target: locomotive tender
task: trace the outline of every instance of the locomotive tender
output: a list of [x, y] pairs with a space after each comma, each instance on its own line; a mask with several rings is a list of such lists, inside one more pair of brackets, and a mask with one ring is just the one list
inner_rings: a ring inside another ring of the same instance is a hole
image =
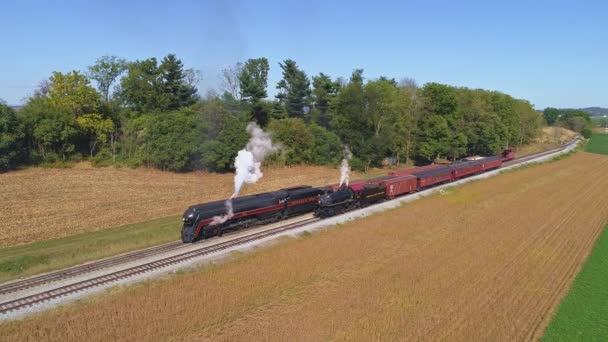
[[199, 239], [222, 234], [227, 231], [243, 228], [253, 225], [268, 223], [311, 212], [317, 217], [325, 218], [399, 196], [418, 191], [501, 167], [503, 162], [516, 158], [511, 150], [506, 150], [500, 155], [463, 161], [450, 164], [433, 164], [412, 169], [395, 171], [386, 176], [365, 180], [353, 180], [348, 186], [335, 184], [322, 188], [303, 186], [283, 189], [276, 191], [240, 197], [232, 199], [233, 215], [226, 220], [216, 220], [227, 213], [226, 201], [218, 201], [190, 206], [183, 214], [182, 242], [193, 242]]

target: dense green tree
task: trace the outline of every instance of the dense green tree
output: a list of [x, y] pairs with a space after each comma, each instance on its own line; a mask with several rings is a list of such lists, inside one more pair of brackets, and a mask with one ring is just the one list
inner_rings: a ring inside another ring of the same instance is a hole
[[97, 146], [106, 143], [114, 129], [114, 122], [109, 118], [105, 118], [99, 114], [86, 114], [77, 118], [76, 122], [78, 126], [89, 138], [89, 149], [90, 157], [92, 158]]
[[57, 101], [52, 101], [46, 87], [30, 98], [18, 115], [24, 137], [24, 144], [23, 148], [27, 160], [34, 163], [45, 162], [66, 161], [80, 151], [80, 147], [83, 140], [82, 133], [77, 127], [74, 115], [62, 102], [60, 107], [56, 105]]
[[87, 77], [77, 71], [72, 71], [66, 74], [55, 72], [49, 79], [47, 92], [50, 104], [63, 111], [72, 114], [75, 118], [82, 114], [95, 112], [98, 108], [100, 99], [100, 94], [88, 84], [90, 83]]
[[307, 125], [302, 118], [289, 118], [280, 120], [274, 120], [270, 122], [268, 129], [272, 134], [274, 140], [282, 145], [281, 155], [282, 161], [289, 165], [304, 163], [312, 163], [321, 165], [336, 164], [341, 160], [343, 152], [343, 147], [338, 137], [324, 128], [315, 124]]
[[389, 125], [390, 122], [394, 122], [397, 114], [398, 101], [400, 96], [399, 91], [394, 82], [381, 78], [375, 81], [371, 81], [366, 84], [364, 89], [366, 117], [369, 119], [375, 136], [379, 136], [383, 128]]
[[17, 116], [13, 109], [8, 106], [2, 101], [0, 101], [0, 172], [4, 172], [15, 167], [18, 161], [23, 136], [19, 126]]
[[267, 92], [266, 92], [269, 67], [268, 59], [264, 58], [259, 58], [255, 59], [249, 59], [243, 66], [238, 77], [240, 88], [240, 94], [242, 99], [250, 102], [251, 103], [256, 103], [267, 97]]
[[548, 125], [553, 125], [558, 120], [560, 112], [557, 108], [549, 107], [548, 107], [543, 111], [543, 116], [545, 120]]
[[201, 117], [205, 132], [205, 140], [201, 146], [202, 164], [205, 168], [215, 171], [226, 171], [234, 169], [234, 160], [237, 154], [247, 143], [249, 136], [246, 131], [247, 121], [244, 116], [238, 112], [228, 110], [221, 101], [213, 101], [205, 104]]
[[196, 133], [197, 124], [196, 115], [192, 110], [186, 108], [181, 110], [168, 112], [161, 114], [148, 114], [146, 118], [143, 143], [142, 147], [144, 162], [149, 165], [163, 170], [176, 171], [184, 171], [192, 168], [192, 162], [196, 153], [196, 143], [199, 138]]
[[422, 96], [426, 99], [425, 108], [428, 113], [433, 114], [440, 115], [449, 120], [451, 115], [453, 115], [458, 106], [458, 99], [455, 88], [446, 85], [435, 83], [427, 83], [422, 90]]
[[310, 99], [311, 93], [310, 86], [310, 82], [304, 71], [300, 70], [295, 61], [288, 59], [279, 64], [282, 70], [283, 77], [276, 86], [279, 91], [277, 97], [283, 105], [289, 117], [304, 118], [310, 109]]
[[312, 160], [311, 150], [314, 145], [314, 137], [309, 130], [305, 122], [300, 118], [289, 118], [281, 120], [275, 120], [270, 123], [268, 127], [269, 131], [272, 132], [273, 139], [275, 139], [283, 144], [282, 155], [284, 156], [286, 164], [297, 164]]
[[406, 140], [412, 132], [414, 124], [410, 116], [410, 99], [404, 96], [393, 80], [383, 78], [363, 84], [362, 70], [355, 70], [348, 84], [342, 89], [336, 99], [336, 110], [333, 116], [332, 125], [342, 140], [351, 147], [354, 154], [364, 161], [366, 166], [379, 165], [386, 156], [396, 156], [404, 152], [409, 156], [410, 146]]
[[419, 128], [418, 155], [428, 161], [433, 161], [442, 156], [446, 156], [449, 151], [449, 129], [447, 120], [441, 115], [436, 114], [432, 114], [422, 118], [419, 125], [420, 129]]
[[311, 160], [308, 162], [318, 165], [337, 165], [343, 157], [343, 151], [344, 149], [338, 136], [324, 127], [312, 123], [308, 128], [313, 137], [314, 144], [311, 146], [310, 150]]
[[127, 68], [127, 63], [125, 59], [122, 59], [115, 56], [103, 56], [96, 60], [95, 65], [89, 66], [88, 70], [89, 77], [97, 82], [99, 91], [102, 95], [105, 102], [108, 102], [110, 97], [110, 92], [111, 86], [115, 81]]
[[169, 107], [169, 100], [163, 92], [164, 88], [162, 80], [162, 76], [156, 58], [151, 58], [141, 61], [136, 61], [129, 64], [127, 73], [121, 80], [120, 94], [125, 104], [126, 105], [139, 113], [164, 110]]

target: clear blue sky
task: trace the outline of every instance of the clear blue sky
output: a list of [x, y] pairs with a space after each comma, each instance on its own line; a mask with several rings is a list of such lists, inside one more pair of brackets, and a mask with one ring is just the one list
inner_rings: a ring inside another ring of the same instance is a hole
[[565, 107], [608, 106], [608, 2], [562, 1], [397, 1], [393, 2], [373, 1], [219, 1], [23, 1], [3, 1], [0, 5], [0, 98], [11, 104], [18, 104], [54, 71], [84, 70], [100, 56], [108, 54], [135, 60], [175, 53], [189, 67], [202, 70], [204, 79], [199, 86], [202, 93], [218, 86], [218, 74], [222, 67], [251, 58], [266, 56], [270, 62], [269, 92], [274, 95], [276, 82], [281, 78], [278, 62], [291, 57], [310, 75], [323, 72], [335, 77], [348, 77], [354, 68], [364, 68], [366, 79], [384, 75], [396, 78], [413, 77], [421, 84], [434, 81], [459, 86], [497, 90], [529, 100], [539, 109], [549, 106]]

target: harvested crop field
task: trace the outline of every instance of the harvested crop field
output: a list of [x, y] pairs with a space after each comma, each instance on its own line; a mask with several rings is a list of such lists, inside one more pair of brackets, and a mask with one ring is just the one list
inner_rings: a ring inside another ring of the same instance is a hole
[[604, 174], [608, 166], [608, 157], [581, 152], [562, 160], [501, 175], [411, 203], [403, 207], [318, 233], [294, 239], [248, 254], [240, 254], [230, 261], [160, 281], [148, 282], [15, 322], [0, 325], [0, 336], [6, 340], [37, 340], [88, 341], [128, 340], [151, 341], [182, 340], [449, 340], [521, 341], [540, 338], [557, 305], [569, 287], [608, 219], [608, 178]]
[[[108, 168], [77, 167], [72, 169], [52, 169], [34, 168], [0, 175], [0, 247], [65, 236], [133, 223], [180, 213], [188, 206], [196, 203], [227, 198], [233, 191], [233, 175], [196, 172], [181, 174], [141, 169], [136, 170]], [[243, 194], [275, 190], [284, 187], [299, 185], [325, 185], [339, 180], [339, 171], [328, 167], [298, 166], [300, 167], [268, 169], [258, 184], [245, 186]]]

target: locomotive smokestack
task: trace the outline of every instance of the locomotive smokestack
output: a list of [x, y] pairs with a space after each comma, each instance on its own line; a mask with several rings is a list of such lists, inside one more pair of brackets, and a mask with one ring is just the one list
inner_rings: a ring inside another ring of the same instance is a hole
[[340, 182], [339, 186], [345, 185], [348, 186], [349, 184], [349, 180], [350, 172], [351, 170], [349, 165], [349, 161], [352, 157], [352, 153], [346, 144], [344, 147], [344, 159], [342, 160], [341, 167], [341, 175]]
[[233, 216], [232, 199], [238, 197], [242, 187], [245, 183], [250, 184], [255, 184], [258, 180], [262, 178], [263, 174], [261, 170], [261, 165], [265, 157], [270, 153], [279, 151], [279, 147], [273, 144], [270, 135], [264, 131], [253, 122], [250, 122], [247, 126], [247, 131], [250, 135], [250, 139], [245, 148], [239, 151], [234, 162], [234, 166], [236, 170], [234, 180], [235, 188], [234, 192], [226, 202], [226, 215], [214, 217], [211, 225], [224, 223]]

